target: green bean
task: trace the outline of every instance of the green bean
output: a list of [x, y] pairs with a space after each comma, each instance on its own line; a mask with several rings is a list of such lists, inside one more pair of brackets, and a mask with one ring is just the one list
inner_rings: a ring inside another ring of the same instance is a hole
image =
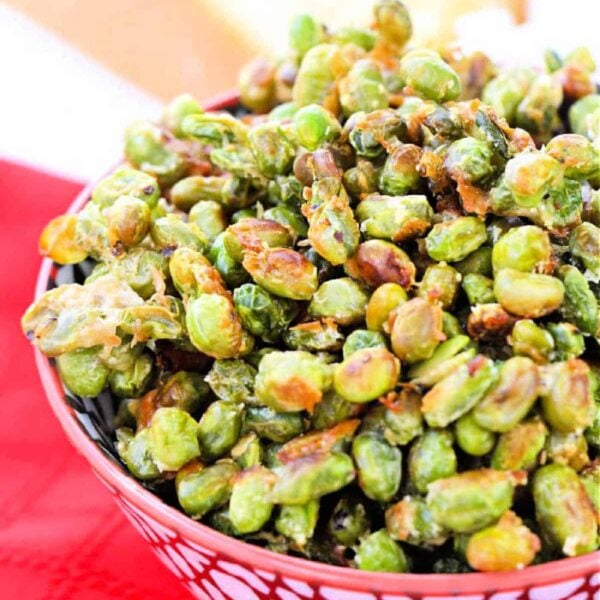
[[318, 520], [320, 504], [318, 499], [312, 499], [303, 504], [283, 505], [279, 508], [279, 513], [275, 520], [275, 527], [276, 531], [291, 539], [301, 547], [305, 546], [308, 540], [312, 538]]
[[558, 269], [558, 274], [563, 284], [565, 291], [564, 301], [561, 310], [564, 316], [578, 327], [583, 332], [595, 335], [600, 327], [600, 315], [598, 301], [587, 280], [583, 274], [574, 267], [567, 265], [563, 265]]
[[383, 414], [383, 423], [384, 427], [383, 432], [384, 437], [389, 443], [402, 446], [407, 444], [415, 438], [423, 433], [423, 419], [421, 411], [421, 407], [420, 396], [415, 392], [407, 388], [403, 388], [398, 394], [386, 397], [385, 410]]
[[588, 452], [588, 445], [585, 437], [582, 432], [571, 432], [567, 433], [552, 431], [546, 441], [546, 450], [549, 460], [554, 463], [568, 466], [579, 472], [590, 463], [590, 458]]
[[131, 196], [143, 200], [151, 209], [155, 207], [160, 196], [160, 190], [156, 178], [149, 174], [127, 167], [120, 167], [110, 175], [103, 179], [97, 184], [92, 192], [92, 201], [102, 208], [106, 208], [115, 202], [120, 196]]
[[493, 156], [493, 150], [489, 144], [471, 137], [466, 137], [452, 143], [449, 148], [446, 156], [445, 163], [446, 168], [450, 176], [458, 182], [475, 183], [492, 175], [494, 171]]
[[330, 369], [315, 356], [305, 351], [289, 351], [285, 352], [275, 352], [265, 355], [260, 363], [255, 383], [255, 390], [258, 399], [267, 406], [281, 412], [292, 412], [305, 409], [312, 411], [315, 405], [321, 401], [322, 395], [331, 385], [331, 376]]
[[482, 99], [486, 104], [490, 105], [499, 116], [514, 124], [517, 108], [524, 97], [535, 75], [534, 72], [527, 69], [513, 69], [513, 70], [501, 73], [487, 84], [483, 90]]
[[448, 310], [454, 305], [458, 291], [461, 277], [457, 271], [451, 266], [444, 263], [438, 263], [427, 268], [419, 285], [418, 296], [427, 299], [432, 302], [436, 302], [440, 303], [443, 309]]
[[530, 359], [523, 357], [512, 357], [500, 366], [500, 378], [497, 383], [480, 401], [474, 408], [473, 417], [478, 425], [491, 431], [502, 432], [510, 431], [527, 415], [541, 392], [541, 383], [539, 371], [535, 364]]
[[507, 163], [505, 174], [505, 182], [508, 189], [512, 194], [517, 205], [526, 208], [533, 208], [539, 205], [543, 196], [561, 173], [561, 166], [559, 162], [547, 154], [536, 151], [526, 151], [518, 154]]
[[535, 473], [533, 481], [533, 493], [537, 519], [547, 540], [558, 550], [567, 556], [575, 556], [595, 550], [598, 546], [594, 510], [583, 485], [578, 478], [575, 470], [563, 465], [553, 464], [542, 467]]
[[100, 348], [96, 347], [83, 348], [62, 354], [57, 359], [57, 367], [63, 382], [70, 391], [76, 395], [92, 397], [98, 396], [104, 388], [109, 378], [109, 369], [102, 362], [99, 357]]
[[548, 154], [563, 164], [565, 176], [570, 178], [579, 179], [598, 177], [600, 156], [597, 148], [595, 148], [591, 142], [583, 136], [575, 134], [564, 134], [555, 137], [546, 145], [545, 150]]
[[348, 277], [347, 278], [333, 279], [323, 283], [314, 294], [308, 308], [308, 312], [312, 317], [321, 318], [331, 318], [341, 325], [350, 325], [364, 320], [368, 296], [355, 281]]
[[578, 258], [589, 271], [596, 277], [600, 276], [600, 228], [590, 223], [584, 222], [572, 231], [569, 240], [569, 248], [572, 255]]
[[475, 456], [482, 456], [491, 451], [494, 447], [496, 439], [494, 433], [480, 426], [474, 416], [472, 411], [459, 418], [455, 425], [455, 432], [457, 444], [462, 450], [468, 454]]
[[192, 463], [179, 471], [176, 477], [176, 490], [179, 503], [185, 512], [194, 519], [201, 519], [205, 514], [222, 506], [228, 501], [232, 491], [234, 479], [240, 469], [233, 462], [225, 461], [206, 467]]
[[600, 488], [600, 463], [597, 458], [579, 474], [580, 480], [586, 490], [588, 497], [591, 501], [596, 512], [597, 518], [600, 516], [600, 496], [598, 492]]
[[204, 379], [214, 394], [219, 398], [224, 401], [239, 403], [246, 403], [251, 405], [255, 403], [254, 392], [254, 383], [256, 375], [256, 370], [250, 365], [241, 360], [216, 360], [213, 364], [210, 370]]
[[210, 388], [199, 373], [183, 371], [178, 371], [172, 375], [162, 383], [158, 390], [156, 401], [159, 406], [174, 406], [192, 414], [197, 412], [201, 405], [207, 402], [210, 398]]
[[421, 97], [441, 103], [446, 101], [455, 99], [460, 95], [461, 89], [460, 79], [456, 73], [436, 52], [429, 50], [413, 50], [406, 53], [402, 58], [400, 64], [400, 76], [405, 82], [408, 87]]
[[333, 391], [331, 390], [324, 394], [322, 400], [317, 404], [311, 417], [311, 424], [315, 430], [322, 430], [333, 426], [347, 419], [357, 416], [360, 410], [360, 405], [349, 402]]
[[301, 505], [342, 488], [355, 478], [354, 468], [351, 458], [345, 454], [333, 452], [328, 454], [320, 454], [304, 457], [275, 468], [277, 480], [273, 488], [271, 498], [274, 503], [288, 505]]
[[433, 304], [421, 298], [414, 298], [397, 307], [391, 317], [393, 321], [391, 327], [391, 342], [394, 353], [403, 361], [413, 363], [430, 358], [438, 345], [444, 338], [442, 331], [442, 310], [438, 304]]
[[262, 464], [264, 457], [264, 451], [262, 443], [259, 437], [255, 433], [251, 432], [240, 437], [236, 443], [232, 448], [230, 452], [231, 458], [243, 469], [248, 469]]
[[197, 434], [202, 460], [211, 461], [224, 455], [233, 447], [238, 440], [242, 426], [243, 418], [243, 405], [223, 400], [219, 400], [211, 403], [202, 416], [198, 425]]
[[382, 502], [390, 501], [398, 490], [401, 480], [402, 458], [400, 450], [389, 444], [384, 440], [372, 434], [364, 433], [354, 439], [352, 447], [352, 453], [357, 469], [358, 484], [367, 497]]
[[325, 32], [322, 26], [311, 15], [305, 14], [294, 16], [289, 25], [289, 46], [302, 57], [311, 48], [325, 40]]
[[174, 98], [164, 109], [161, 119], [165, 126], [170, 130], [178, 137], [183, 137], [183, 132], [181, 127], [184, 118], [191, 114], [199, 114], [203, 112], [202, 108], [194, 97], [189, 94], [182, 94]]
[[234, 294], [234, 304], [243, 326], [251, 333], [262, 338], [267, 341], [274, 341], [283, 333], [298, 311], [297, 305], [293, 301], [275, 296], [270, 294], [258, 285], [247, 283], [235, 289]]
[[413, 30], [412, 23], [409, 12], [405, 5], [397, 0], [378, 0], [373, 7], [373, 11], [380, 38], [384, 43], [399, 49], [403, 47], [408, 41], [412, 35]]
[[427, 252], [432, 259], [439, 261], [453, 262], [462, 260], [475, 251], [486, 241], [487, 237], [484, 223], [476, 217], [460, 217], [454, 220], [436, 224], [426, 238], [426, 244]]
[[409, 257], [402, 249], [391, 243], [381, 240], [369, 240], [359, 245], [355, 255], [345, 262], [345, 269], [350, 276], [363, 282], [370, 287], [376, 288], [385, 283], [395, 283], [406, 289], [414, 285], [416, 267]]
[[[125, 443], [124, 448], [119, 451], [129, 471], [137, 478], [143, 480], [152, 480], [160, 477], [160, 471], [153, 457], [152, 448], [151, 433], [151, 429], [143, 429], [134, 435], [130, 432], [130, 437]], [[117, 430], [117, 435], [118, 443], [123, 443], [125, 438], [123, 430]]]
[[[587, 364], [579, 359], [571, 359], [567, 361], [555, 363], [545, 366], [542, 375], [541, 405], [545, 420], [557, 431], [568, 432], [589, 426], [593, 422], [594, 404], [590, 389], [589, 368]], [[564, 398], [569, 398], [569, 402], [565, 402]]]
[[429, 429], [412, 445], [409, 456], [408, 466], [410, 481], [415, 490], [421, 493], [426, 493], [430, 483], [439, 479], [455, 475], [457, 468], [457, 458], [453, 448], [454, 438], [450, 431]]
[[197, 436], [197, 424], [187, 412], [175, 407], [162, 407], [157, 410], [152, 417], [149, 428], [150, 432], [149, 447], [156, 464], [161, 471], [176, 471], [191, 460], [199, 456], [200, 452]]
[[334, 196], [317, 207], [311, 217], [307, 237], [313, 247], [320, 256], [334, 265], [342, 264], [352, 256], [357, 248], [360, 236], [357, 222], [346, 198], [339, 196]]
[[395, 283], [384, 283], [377, 288], [371, 296], [366, 307], [366, 323], [369, 330], [381, 332], [388, 319], [390, 313], [402, 303], [407, 301], [408, 297], [403, 287]]
[[423, 398], [422, 410], [426, 421], [432, 427], [444, 427], [468, 412], [483, 398], [486, 393], [496, 382], [498, 378], [498, 371], [491, 360], [481, 355], [477, 355], [466, 364], [459, 367], [453, 372], [437, 383]]
[[333, 510], [328, 522], [327, 531], [337, 543], [347, 547], [353, 546], [369, 529], [369, 518], [364, 504], [348, 497], [342, 497], [337, 503]]
[[212, 244], [218, 235], [226, 229], [226, 217], [222, 206], [214, 200], [205, 199], [199, 201], [192, 206], [189, 215], [189, 222], [197, 226], [207, 240]]
[[546, 265], [551, 261], [552, 249], [547, 231], [535, 226], [522, 226], [510, 230], [500, 238], [494, 246], [492, 253], [492, 261], [494, 272], [504, 268], [508, 268], [526, 272], [538, 271], [545, 271]]
[[294, 131], [296, 138], [300, 144], [309, 150], [315, 150], [321, 146], [324, 142], [331, 141], [341, 134], [341, 127], [335, 116], [325, 109], [317, 104], [310, 104], [301, 108], [293, 116]]
[[384, 79], [377, 63], [368, 59], [362, 59], [355, 62], [344, 79], [339, 82], [340, 101], [344, 114], [348, 116], [356, 112], [363, 111], [368, 112], [388, 107], [388, 92], [384, 84]]
[[521, 568], [532, 563], [541, 546], [539, 538], [524, 525], [519, 517], [509, 510], [501, 518], [497, 524], [482, 530], [472, 535], [469, 539], [466, 550], [467, 561], [471, 567], [479, 571], [488, 572], [510, 571]]
[[600, 94], [590, 94], [580, 99], [570, 107], [568, 116], [571, 127], [574, 133], [585, 136], [592, 141], [597, 137], [600, 130]]
[[524, 421], [501, 435], [491, 458], [491, 466], [496, 469], [503, 470], [533, 470], [538, 463], [540, 453], [544, 447], [548, 432], [544, 423], [539, 418], [528, 421]]
[[401, 548], [389, 535], [385, 529], [380, 529], [362, 540], [357, 550], [355, 558], [356, 563], [359, 569], [368, 571], [389, 572], [404, 572], [408, 570], [408, 563], [405, 555]]
[[435, 481], [429, 485], [426, 501], [435, 521], [442, 526], [458, 533], [469, 533], [492, 524], [510, 507], [515, 486], [522, 484], [526, 481], [519, 472], [500, 471], [489, 469], [468, 471]]
[[229, 516], [232, 524], [238, 533], [243, 534], [251, 533], [260, 530], [270, 518], [273, 506], [268, 499], [275, 477], [269, 470], [258, 466], [243, 471], [236, 476], [233, 482], [229, 504]]
[[557, 360], [562, 361], [580, 356], [585, 350], [585, 344], [583, 336], [575, 326], [570, 323], [548, 323], [548, 329], [554, 339], [555, 347], [555, 351], [554, 355]]
[[187, 167], [185, 162], [179, 154], [169, 148], [164, 135], [158, 127], [146, 121], [137, 121], [128, 127], [125, 134], [125, 156], [134, 167], [156, 178], [161, 185], [169, 185], [183, 176]]
[[244, 254], [243, 266], [250, 274], [256, 283], [272, 294], [294, 300], [309, 300], [318, 287], [317, 271], [313, 264], [301, 254], [289, 248], [274, 248], [270, 249], [266, 248], [258, 252], [250, 251]]
[[508, 268], [503, 268], [496, 275], [494, 281], [494, 293], [500, 304], [509, 312], [518, 316], [528, 318], [538, 318], [555, 311], [561, 306], [564, 298], [564, 287], [560, 280], [548, 275], [533, 273], [525, 273]]
[[532, 319], [521, 319], [516, 322], [508, 339], [515, 355], [528, 357], [540, 364], [546, 363], [550, 358], [554, 349], [554, 340], [551, 334], [546, 330], [538, 325]]
[[275, 75], [273, 65], [264, 59], [260, 58], [248, 64], [240, 73], [239, 78], [240, 99], [243, 105], [254, 111], [261, 113], [267, 112], [272, 108], [275, 103]]
[[339, 350], [342, 345], [344, 339], [343, 335], [339, 330], [337, 323], [330, 318], [326, 318], [322, 321], [315, 321], [299, 324], [289, 328], [283, 335], [283, 340], [287, 347], [293, 350], [301, 350], [313, 352], [320, 352], [335, 351]]
[[293, 145], [287, 138], [283, 130], [277, 123], [268, 122], [253, 127], [249, 132], [248, 137], [248, 141], [256, 160], [259, 171], [265, 176], [269, 178], [286, 174], [291, 170], [295, 153], [295, 149]]
[[374, 399], [386, 393], [395, 387], [400, 373], [400, 362], [386, 348], [376, 347], [374, 348], [366, 348], [356, 351], [335, 368], [333, 379], [334, 390], [348, 402], [364, 403]]
[[436, 523], [427, 505], [423, 499], [417, 496], [405, 496], [401, 501], [388, 508], [385, 514], [386, 528], [390, 536], [394, 539], [417, 546], [423, 546], [429, 548], [439, 546], [446, 541], [448, 534], [441, 526]]
[[496, 299], [493, 288], [494, 284], [492, 279], [483, 275], [476, 273], [468, 273], [463, 276], [462, 283], [462, 287], [471, 305], [494, 303]]
[[454, 369], [462, 364], [466, 364], [475, 354], [475, 348], [464, 350], [470, 343], [468, 336], [458, 334], [454, 336], [438, 345], [431, 357], [412, 366], [407, 374], [414, 384], [426, 386], [430, 387], [451, 373]]
[[261, 438], [280, 443], [285, 442], [303, 433], [304, 429], [303, 420], [299, 413], [285, 413], [279, 412], [267, 407], [255, 407], [251, 406], [246, 411], [243, 428], [253, 432]]
[[186, 323], [191, 341], [198, 350], [219, 359], [238, 357], [242, 348], [243, 338], [243, 332], [241, 323], [235, 312], [233, 303], [228, 297], [218, 294], [203, 294], [189, 303], [186, 318]]
[[344, 359], [346, 359], [357, 351], [366, 348], [387, 348], [387, 343], [384, 335], [378, 332], [356, 329], [345, 340], [342, 350]]
[[[134, 362], [132, 368], [122, 371], [115, 370], [109, 375], [108, 382], [112, 392], [122, 398], [136, 398], [142, 396], [149, 386], [154, 370], [154, 360], [149, 354], [142, 354]], [[91, 395], [98, 395], [99, 392]], [[99, 370], [101, 375], [102, 369]]]
[[[433, 212], [425, 196], [419, 195], [405, 195], [387, 196], [375, 194], [370, 194], [361, 201], [356, 210], [356, 214], [361, 224], [361, 230], [367, 237], [386, 239], [396, 242], [402, 242], [422, 235], [431, 227]], [[401, 193], [392, 191], [388, 193]]]
[[492, 257], [493, 249], [488, 246], [482, 246], [462, 260], [455, 263], [452, 266], [464, 277], [469, 274], [475, 274], [489, 277], [492, 276]]

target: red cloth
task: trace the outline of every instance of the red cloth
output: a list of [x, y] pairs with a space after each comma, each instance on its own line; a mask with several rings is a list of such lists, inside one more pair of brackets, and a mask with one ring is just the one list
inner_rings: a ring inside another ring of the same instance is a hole
[[20, 330], [19, 319], [31, 300], [40, 259], [37, 252], [37, 240], [45, 223], [65, 210], [81, 187], [80, 183], [65, 180], [0, 160], [0, 474], [0, 597], [7, 600], [105, 600], [170, 599], [190, 597], [185, 590], [152, 553], [147, 544], [129, 524], [108, 493], [68, 442], [46, 401], [34, 363], [32, 350]]

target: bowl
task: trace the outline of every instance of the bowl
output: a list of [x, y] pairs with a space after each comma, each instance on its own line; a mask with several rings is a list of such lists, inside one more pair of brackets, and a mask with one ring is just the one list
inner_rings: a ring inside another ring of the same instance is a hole
[[[48, 400], [66, 435], [109, 491], [128, 519], [166, 566], [196, 598], [216, 600], [249, 600], [264, 599], [297, 600], [312, 599], [335, 600], [438, 600], [446, 599], [481, 600], [600, 600], [600, 551], [507, 573], [437, 574], [401, 574], [373, 573], [334, 566], [278, 554], [224, 535], [190, 518], [165, 502], [129, 475], [116, 454], [111, 437], [113, 412], [111, 396], [106, 393], [95, 399], [73, 397], [63, 387], [52, 360], [35, 349], [35, 359]], [[37, 282], [36, 298], [55, 285], [75, 280], [77, 266], [57, 267], [48, 259], [43, 259]], [[207, 110], [233, 109], [239, 102], [236, 93], [231, 91], [206, 103]], [[87, 186], [70, 206], [69, 212], [76, 212], [87, 202], [94, 184]]]

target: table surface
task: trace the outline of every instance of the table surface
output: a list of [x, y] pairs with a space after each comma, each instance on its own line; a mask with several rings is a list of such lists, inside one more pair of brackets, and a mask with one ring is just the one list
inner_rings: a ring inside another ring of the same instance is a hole
[[67, 440], [47, 403], [34, 363], [32, 349], [20, 330], [19, 319], [31, 300], [40, 259], [37, 253], [37, 239], [42, 228], [49, 219], [63, 212], [81, 187], [81, 183], [61, 179], [7, 162], [0, 161], [0, 290], [0, 381], [2, 385], [0, 404], [0, 470], [3, 474], [0, 497], [0, 594], [4, 599], [51, 600], [143, 600], [187, 598], [188, 594], [152, 553], [146, 543], [125, 519], [109, 494]]

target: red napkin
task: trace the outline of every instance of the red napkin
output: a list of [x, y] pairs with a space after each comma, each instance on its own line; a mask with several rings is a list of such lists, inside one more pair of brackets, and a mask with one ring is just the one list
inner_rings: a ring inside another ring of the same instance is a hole
[[82, 185], [5, 161], [0, 161], [0, 474], [0, 597], [9, 600], [138, 600], [188, 598], [188, 593], [156, 558], [142, 538], [128, 523], [108, 493], [68, 442], [46, 401], [35, 367], [31, 347], [20, 331], [19, 319], [32, 299], [40, 258], [37, 252], [37, 240], [44, 225], [53, 217], [64, 212]]

